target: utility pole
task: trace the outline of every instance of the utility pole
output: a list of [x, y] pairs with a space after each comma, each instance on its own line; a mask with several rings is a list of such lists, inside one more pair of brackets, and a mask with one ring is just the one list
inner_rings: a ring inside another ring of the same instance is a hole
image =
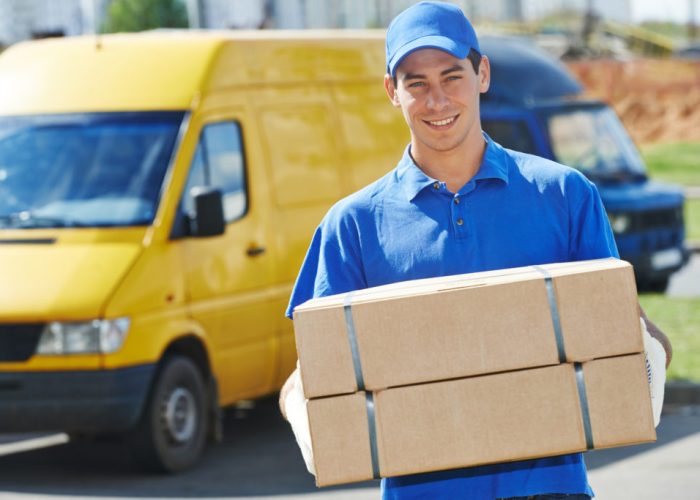
[[584, 15], [584, 19], [582, 33], [582, 38], [583, 44], [586, 49], [590, 49], [590, 44], [593, 33], [596, 28], [597, 17], [594, 8], [593, 0], [586, 0], [586, 10]]
[[202, 27], [201, 6], [199, 0], [186, 0], [185, 4], [187, 12], [189, 28], [194, 29], [198, 29]]
[[697, 0], [688, 0], [689, 9], [688, 32], [688, 38], [691, 42], [695, 40], [697, 36], [696, 13], [697, 15]]
[[523, 9], [523, 0], [510, 0], [508, 7], [509, 12], [508, 13], [514, 22], [523, 23], [525, 19]]

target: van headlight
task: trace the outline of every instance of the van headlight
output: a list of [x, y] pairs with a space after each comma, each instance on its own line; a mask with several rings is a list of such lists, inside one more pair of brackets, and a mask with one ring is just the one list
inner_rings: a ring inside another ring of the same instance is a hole
[[112, 353], [118, 351], [122, 346], [129, 329], [130, 319], [125, 317], [108, 320], [95, 320], [80, 322], [51, 322], [46, 325], [40, 337], [36, 353], [47, 355], [102, 353]]
[[629, 215], [625, 214], [613, 214], [609, 213], [608, 216], [609, 221], [614, 233], [619, 234], [625, 233], [629, 230], [631, 221]]

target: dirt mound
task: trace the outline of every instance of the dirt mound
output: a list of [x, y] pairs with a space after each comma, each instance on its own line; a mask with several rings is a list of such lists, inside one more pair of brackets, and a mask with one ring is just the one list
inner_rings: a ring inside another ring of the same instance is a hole
[[636, 142], [640, 144], [680, 141], [700, 141], [700, 62], [679, 60], [637, 60], [624, 62], [604, 60], [567, 62], [567, 64], [584, 86], [588, 96], [601, 99], [611, 104]]

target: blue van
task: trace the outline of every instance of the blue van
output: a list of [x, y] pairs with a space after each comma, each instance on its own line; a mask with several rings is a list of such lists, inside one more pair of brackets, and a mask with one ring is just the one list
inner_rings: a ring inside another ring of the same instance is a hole
[[508, 148], [538, 155], [578, 169], [596, 184], [609, 217], [621, 258], [633, 264], [639, 291], [665, 291], [671, 275], [688, 261], [689, 253], [684, 244], [683, 193], [680, 187], [650, 180], [639, 152], [613, 110], [603, 102], [583, 99], [581, 86], [561, 63], [529, 41], [521, 38], [483, 36], [480, 40], [482, 52], [490, 58], [492, 75], [490, 90], [481, 99], [482, 127], [493, 139]]

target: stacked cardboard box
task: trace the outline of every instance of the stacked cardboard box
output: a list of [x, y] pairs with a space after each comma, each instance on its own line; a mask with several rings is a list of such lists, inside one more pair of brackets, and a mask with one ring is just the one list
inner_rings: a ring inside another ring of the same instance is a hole
[[635, 283], [631, 266], [621, 260], [609, 259], [521, 268], [405, 282], [310, 301], [296, 308], [294, 318], [298, 351], [312, 437], [317, 484], [321, 486], [391, 476], [570, 453], [591, 449], [653, 441], [655, 437], [643, 352]]

